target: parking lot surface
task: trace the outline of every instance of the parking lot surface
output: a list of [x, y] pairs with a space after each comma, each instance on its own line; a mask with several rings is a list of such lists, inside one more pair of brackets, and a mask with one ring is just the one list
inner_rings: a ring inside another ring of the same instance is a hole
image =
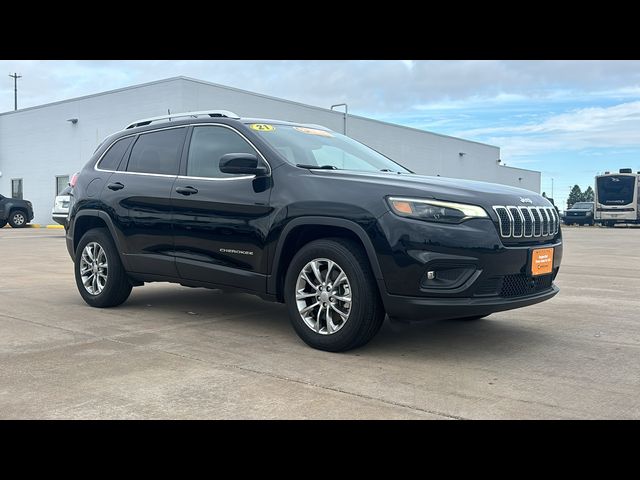
[[64, 245], [64, 231], [40, 229], [0, 229], [0, 418], [310, 418], [433, 419], [640, 418], [640, 228], [565, 228], [564, 260], [557, 280], [562, 292], [550, 301], [524, 309], [500, 313], [476, 322], [450, 321], [404, 325], [386, 323], [370, 345], [348, 353], [334, 354], [313, 350], [300, 341], [290, 326], [284, 305], [269, 303], [245, 294], [223, 294], [216, 290], [193, 289], [167, 284], [150, 284], [136, 289], [122, 307], [99, 310], [87, 306], [76, 291], [72, 264]]

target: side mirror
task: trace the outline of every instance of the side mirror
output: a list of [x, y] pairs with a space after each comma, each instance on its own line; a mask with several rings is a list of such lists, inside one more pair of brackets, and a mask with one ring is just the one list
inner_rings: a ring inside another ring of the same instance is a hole
[[267, 174], [267, 170], [264, 166], [259, 166], [259, 161], [257, 155], [246, 153], [230, 153], [222, 156], [220, 160], [219, 168], [222, 173], [235, 174], [263, 176]]

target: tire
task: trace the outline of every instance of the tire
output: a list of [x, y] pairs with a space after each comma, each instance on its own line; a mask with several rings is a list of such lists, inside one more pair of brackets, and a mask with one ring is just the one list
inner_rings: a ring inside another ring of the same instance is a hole
[[[333, 352], [342, 352], [362, 346], [371, 340], [379, 330], [383, 322], [385, 314], [376, 282], [367, 257], [359, 244], [351, 240], [340, 238], [328, 238], [314, 241], [307, 244], [295, 255], [290, 264], [285, 278], [284, 289], [284, 296], [292, 326], [301, 339], [311, 347], [321, 350]], [[311, 264], [315, 261], [322, 281], [329, 285], [336, 280], [341, 282], [334, 291], [335, 299], [328, 294], [319, 280], [314, 274]], [[319, 303], [327, 306], [321, 309], [317, 306], [311, 309], [306, 322], [300, 311], [308, 306]], [[345, 281], [338, 280], [341, 270], [347, 276]], [[307, 296], [303, 299], [296, 299], [298, 291]], [[303, 269], [311, 283], [302, 278]], [[349, 298], [350, 302], [341, 302], [337, 298]], [[324, 295], [319, 301], [315, 294]], [[345, 317], [336, 312], [347, 313]], [[334, 262], [329, 271], [330, 262]]]
[[[108, 230], [100, 228], [90, 230], [84, 234], [79, 243], [75, 253], [74, 264], [75, 277], [78, 290], [86, 303], [93, 307], [104, 308], [117, 306], [126, 301], [132, 291], [132, 286], [123, 267], [117, 250]], [[97, 256], [98, 260], [95, 264], [96, 269], [88, 270], [84, 280], [89, 280], [86, 288], [81, 271], [81, 266], [92, 265], [91, 256]], [[106, 264], [106, 268], [100, 268], [100, 264]], [[89, 245], [89, 252], [84, 251]], [[95, 277], [97, 282], [92, 282]], [[104, 252], [104, 256], [100, 252]]]
[[8, 222], [12, 228], [25, 228], [28, 222], [26, 212], [23, 210], [12, 210], [9, 215]]
[[0, 228], [4, 228], [2, 227], [6, 226], [7, 222], [6, 220], [0, 220]]

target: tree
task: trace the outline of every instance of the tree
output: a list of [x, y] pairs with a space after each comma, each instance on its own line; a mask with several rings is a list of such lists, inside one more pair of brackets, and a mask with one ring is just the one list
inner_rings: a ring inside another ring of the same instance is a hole
[[587, 186], [589, 187], [583, 192], [582, 201], [591, 202], [595, 201], [594, 200], [594, 192], [591, 186]]
[[567, 202], [567, 208], [571, 208], [576, 202], [580, 202], [583, 198], [583, 194], [579, 186], [577, 184], [572, 187], [572, 188], [568, 197]]

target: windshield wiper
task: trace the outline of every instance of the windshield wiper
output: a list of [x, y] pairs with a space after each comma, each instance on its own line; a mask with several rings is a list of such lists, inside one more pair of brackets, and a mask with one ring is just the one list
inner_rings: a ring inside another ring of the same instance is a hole
[[324, 165], [320, 166], [316, 165], [300, 164], [296, 164], [297, 167], [311, 169], [326, 169], [337, 170], [338, 168], [332, 165]]
[[383, 172], [387, 172], [392, 173], [401, 174], [404, 172], [396, 171], [389, 169], [386, 168], [379, 171]]

